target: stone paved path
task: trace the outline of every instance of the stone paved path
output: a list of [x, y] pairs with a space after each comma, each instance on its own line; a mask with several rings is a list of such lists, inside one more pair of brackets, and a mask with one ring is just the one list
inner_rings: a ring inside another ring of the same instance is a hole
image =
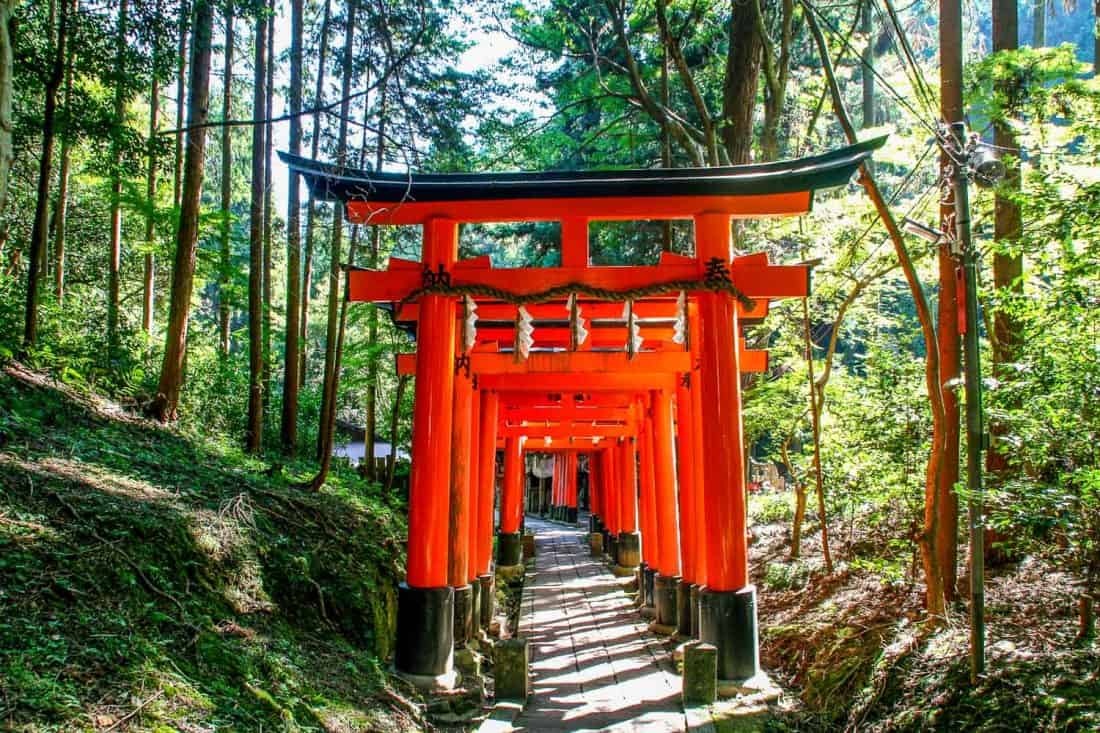
[[516, 731], [684, 731], [689, 728], [680, 699], [681, 683], [657, 638], [650, 634], [632, 602], [603, 563], [590, 557], [582, 531], [528, 517], [525, 524], [536, 536], [536, 570], [527, 576], [519, 632], [530, 641], [533, 692], [526, 708], [515, 723]]

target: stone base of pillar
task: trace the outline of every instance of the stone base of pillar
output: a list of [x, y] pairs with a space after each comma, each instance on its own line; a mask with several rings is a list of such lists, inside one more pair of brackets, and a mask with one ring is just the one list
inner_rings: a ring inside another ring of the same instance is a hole
[[455, 679], [453, 664], [454, 632], [454, 589], [450, 587], [430, 588], [415, 588], [402, 583], [399, 587], [395, 655], [394, 660], [395, 670], [422, 689], [448, 689], [454, 685]]
[[637, 594], [635, 600], [635, 605], [639, 607], [644, 606], [645, 600], [645, 589], [644, 576], [645, 564], [641, 563], [636, 570], [635, 575], [635, 585], [637, 590]]
[[677, 627], [678, 591], [681, 578], [677, 576], [669, 576], [657, 574], [655, 580], [655, 603], [657, 614], [656, 620], [659, 625], [675, 628]]
[[453, 642], [456, 649], [463, 646], [471, 639], [473, 619], [473, 588], [468, 584], [454, 588], [453, 615]]
[[596, 533], [601, 532], [600, 520], [597, 514], [589, 514], [589, 533]]
[[621, 532], [618, 537], [616, 559], [618, 566], [625, 568], [629, 568], [632, 573], [634, 568], [638, 567], [641, 561], [641, 540], [639, 532]]
[[484, 574], [479, 576], [478, 581], [480, 600], [479, 608], [480, 612], [479, 622], [482, 630], [487, 631], [491, 624], [493, 618], [495, 607], [495, 599], [494, 595], [495, 589], [495, 576], [492, 574]]
[[522, 535], [518, 532], [512, 533], [498, 533], [497, 540], [497, 566], [509, 566], [520, 565], [522, 562]]
[[603, 553], [603, 540], [604, 538], [602, 533], [592, 532], [589, 536], [590, 553], [592, 557], [597, 558], [601, 557]]
[[576, 524], [578, 520], [578, 507], [566, 507], [566, 521], [572, 524]]
[[692, 637], [698, 640], [700, 632], [700, 611], [699, 594], [703, 586], [696, 584], [692, 584], [690, 591], [690, 611], [692, 619]]
[[689, 581], [681, 579], [677, 588], [677, 630], [680, 637], [689, 638], [694, 635], [694, 618], [691, 612], [691, 589], [694, 584]]
[[655, 578], [657, 574], [656, 569], [647, 566], [643, 568], [644, 606], [645, 608], [656, 609], [655, 600]]
[[700, 616], [699, 636], [702, 641], [714, 645], [718, 651], [718, 666], [717, 675], [720, 680], [736, 681], [754, 678], [759, 672], [759, 649], [755, 586], [748, 585], [736, 591], [718, 591], [703, 587], [699, 594]]
[[605, 544], [605, 550], [607, 555], [613, 562], [617, 562], [618, 554], [618, 536], [611, 533], [608, 533]]
[[471, 593], [471, 608], [468, 645], [476, 641], [481, 623], [481, 590], [479, 581], [476, 577], [470, 581]]

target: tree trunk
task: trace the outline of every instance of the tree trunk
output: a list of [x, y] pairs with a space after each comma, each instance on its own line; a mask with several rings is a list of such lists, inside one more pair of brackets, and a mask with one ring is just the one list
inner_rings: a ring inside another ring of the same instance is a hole
[[[340, 273], [340, 257], [343, 233], [343, 207], [334, 205], [330, 249], [330, 263], [328, 283], [328, 317], [320, 419], [318, 438], [318, 460], [327, 461], [332, 442], [327, 417], [335, 401], [336, 382], [335, 365], [337, 334], [337, 320]], [[350, 89], [353, 64], [356, 2], [351, 0], [347, 6], [346, 34], [341, 69], [342, 77], [339, 134], [337, 143], [336, 164], [347, 165], [347, 147], [348, 122], [350, 111]]]
[[[377, 428], [377, 396], [378, 360], [375, 349], [378, 338], [378, 313], [375, 304], [369, 304], [370, 311], [368, 317], [368, 342], [371, 349], [368, 364], [368, 373], [366, 403], [367, 420], [366, 431], [366, 444], [371, 447]], [[384, 162], [386, 110], [386, 87], [383, 83], [380, 93], [378, 120], [378, 129], [376, 137], [375, 164], [374, 171], [381, 171]], [[380, 227], [376, 225], [371, 227], [371, 235], [368, 268], [377, 269], [379, 262], [380, 236]], [[368, 448], [369, 461], [365, 472], [369, 481], [378, 481], [379, 477], [376, 470], [372, 448]]]
[[43, 117], [43, 137], [40, 162], [35, 213], [33, 223], [28, 261], [28, 284], [26, 298], [23, 350], [27, 352], [36, 345], [40, 277], [44, 274], [49, 222], [49, 195], [56, 122], [57, 97], [64, 78], [70, 0], [63, 0], [60, 6], [53, 67], [45, 87], [45, 103]]
[[[65, 290], [67, 217], [68, 213], [68, 192], [71, 174], [71, 153], [73, 141], [71, 131], [66, 130], [62, 138], [57, 199], [54, 218], [54, 277], [55, 295], [59, 305], [63, 305]], [[74, 51], [70, 48], [65, 74], [63, 106], [68, 116], [72, 113], [71, 98], [72, 94]], [[67, 118], [67, 122], [71, 122], [71, 118]]]
[[[150, 112], [146, 193], [148, 211], [145, 224], [145, 245], [146, 251], [144, 259], [142, 310], [142, 326], [147, 336], [152, 336], [154, 311], [155, 273], [154, 249], [156, 241], [155, 218], [157, 175], [157, 154], [156, 143], [159, 127], [160, 97], [160, 85], [155, 67], [152, 74], [150, 94]], [[154, 58], [159, 49], [158, 45], [154, 50]]]
[[[1007, 176], [996, 191], [995, 202], [994, 239], [999, 242], [1013, 244], [1019, 239], [1022, 227], [1021, 209], [1011, 196], [1019, 192], [1021, 185], [1018, 142], [1011, 126], [1007, 120], [994, 120], [994, 142], [1004, 153]], [[998, 308], [994, 313], [992, 348], [994, 377], [1002, 381], [1011, 378], [1011, 370], [1004, 368], [1017, 358], [1021, 342], [1021, 325], [1003, 308]], [[1016, 0], [994, 0], [992, 7], [992, 36], [993, 52], [1018, 49], [1018, 21]], [[1021, 254], [995, 252], [993, 259], [994, 286], [1002, 294], [1018, 294], [1022, 292], [1023, 260]], [[987, 454], [987, 469], [994, 474], [1002, 473], [1008, 468], [1005, 454], [997, 436], [1004, 434], [1004, 426], [993, 420], [990, 427], [993, 439]]]
[[817, 503], [820, 520], [824, 567], [826, 574], [832, 574], [833, 568], [829, 542], [828, 525], [824, 495], [824, 488], [821, 458], [821, 445], [820, 428], [821, 406], [818, 399], [818, 392], [814, 375], [814, 355], [808, 304], [808, 298], [803, 298], [803, 325], [810, 392], [810, 410], [813, 444], [813, 460]]
[[[264, 170], [263, 264], [263, 367], [262, 374], [263, 396], [263, 405], [266, 412], [269, 405], [271, 393], [271, 370], [272, 290], [273, 202], [272, 179], [273, 125], [269, 122], [265, 125]], [[269, 0], [267, 6], [267, 36], [270, 47], [267, 68], [265, 108], [265, 119], [269, 120], [273, 119], [273, 100], [275, 55], [274, 10], [274, 0]]]
[[[296, 450], [299, 388], [300, 384], [299, 367], [300, 363], [299, 354], [301, 252], [300, 177], [292, 171], [289, 178], [287, 222], [287, 291], [283, 393], [280, 436], [283, 452], [292, 456]], [[301, 155], [302, 127], [300, 115], [302, 109], [303, 13], [303, 0], [291, 0], [291, 31], [289, 108], [290, 112], [289, 151], [292, 155]]]
[[[667, 108], [670, 102], [669, 61], [668, 39], [662, 34], [661, 88], [661, 104]], [[671, 136], [667, 122], [662, 122], [660, 128], [661, 164], [662, 168], [668, 169], [672, 168], [672, 153]], [[662, 224], [662, 252], [672, 252], [672, 222], [666, 219]]]
[[862, 67], [861, 71], [862, 83], [862, 108], [861, 125], [863, 129], [873, 128], [876, 124], [875, 113], [874, 41], [873, 39], [872, 16], [873, 7], [872, 0], [864, 0], [861, 7], [861, 32], [865, 38], [865, 44], [862, 54]]
[[[942, 622], [945, 609], [943, 579], [937, 548], [940, 492], [939, 481], [944, 452], [943, 424], [944, 414], [940, 376], [939, 353], [932, 313], [918, 274], [905, 246], [904, 238], [870, 171], [863, 165], [860, 180], [888, 232], [914, 301], [926, 349], [925, 379], [932, 419], [932, 438], [925, 478], [925, 528], [918, 539], [926, 582], [926, 605], [930, 620], [934, 623]], [[847, 112], [823, 34], [812, 10], [808, 9], [804, 16], [818, 49], [823, 70], [826, 76], [835, 114], [849, 142], [857, 142], [856, 131]]]
[[181, 206], [183, 175], [184, 167], [184, 151], [183, 147], [184, 135], [183, 129], [187, 84], [188, 35], [189, 27], [188, 20], [191, 14], [189, 0], [182, 0], [180, 10], [180, 17], [178, 29], [178, 64], [177, 69], [176, 124], [175, 149], [173, 185], [174, 206]]
[[[250, 223], [250, 247], [248, 303], [249, 319], [249, 381], [248, 424], [245, 443], [247, 452], [257, 453], [261, 452], [263, 437], [263, 306], [264, 244], [265, 172], [266, 124], [258, 123], [252, 125]], [[267, 15], [261, 8], [258, 12], [255, 28], [254, 84], [253, 115], [254, 119], [262, 119], [266, 108], [267, 52]]]
[[1048, 7], [1047, 0], [1034, 0], [1032, 20], [1033, 22], [1032, 48], [1040, 48], [1046, 46], [1046, 18]]
[[779, 454], [783, 461], [783, 466], [787, 467], [787, 471], [791, 476], [791, 482], [794, 493], [794, 520], [791, 526], [791, 560], [797, 560], [802, 553], [802, 526], [806, 520], [806, 485], [800, 481], [798, 475], [794, 471], [794, 465], [791, 461], [791, 439], [794, 435], [794, 430], [798, 429], [798, 424], [802, 422], [802, 416], [796, 421], [790, 432], [779, 447]]
[[[232, 150], [232, 127], [225, 125], [221, 131], [221, 162], [220, 201], [222, 218], [220, 236], [220, 260], [218, 278], [218, 314], [219, 352], [223, 358], [228, 357], [231, 346], [231, 313], [229, 289], [231, 271], [232, 195], [233, 161]], [[222, 118], [226, 123], [232, 119], [232, 95], [235, 39], [234, 24], [234, 6], [232, 0], [227, 0], [225, 7], [225, 36], [222, 111]]]
[[204, 169], [206, 133], [205, 126], [209, 117], [209, 85], [212, 50], [211, 41], [213, 26], [213, 0], [193, 0], [192, 59], [189, 82], [188, 126], [181, 194], [181, 207], [173, 269], [165, 352], [157, 393], [150, 407], [151, 414], [162, 422], [176, 419], [182, 383], [187, 342], [187, 328], [192, 292], [198, 233], [198, 220]]
[[128, 46], [127, 39], [129, 20], [129, 0], [120, 0], [118, 14], [114, 74], [115, 78], [114, 115], [113, 123], [116, 127], [112, 137], [110, 214], [107, 325], [109, 353], [112, 360], [116, 357], [119, 344], [120, 278], [122, 223], [121, 198], [122, 188], [121, 152], [119, 135], [124, 124], [127, 100], [122, 82], [126, 72], [125, 57]]
[[385, 492], [388, 496], [392, 491], [395, 475], [397, 444], [401, 403], [405, 392], [411, 379], [410, 375], [400, 375], [395, 393], [393, 405], [391, 412], [390, 433], [390, 454], [387, 460], [387, 474], [385, 486]]
[[[960, 413], [957, 392], [953, 387], [941, 387], [944, 410], [944, 451], [939, 480], [939, 508], [937, 545], [946, 601], [954, 600], [957, 588], [958, 504], [955, 486], [959, 478]], [[940, 295], [938, 305], [938, 334], [941, 385], [957, 382], [961, 371], [961, 357], [958, 324], [959, 303], [956, 285], [959, 262], [950, 250], [955, 237], [946, 237], [939, 245], [938, 256]], [[941, 118], [949, 123], [963, 120], [963, 104], [962, 9], [961, 0], [940, 0], [940, 12]], [[946, 232], [954, 232], [955, 208], [953, 192], [948, 188], [941, 200], [941, 229]], [[941, 152], [941, 171], [945, 181], [953, 165], [946, 153]]]
[[0, 0], [0, 211], [5, 211], [10, 172], [14, 156], [12, 143], [13, 113], [12, 107], [14, 92], [13, 78], [14, 74], [13, 44], [10, 29], [13, 11], [18, 4], [17, 0]]
[[[311, 297], [314, 242], [316, 227], [316, 214], [315, 197], [310, 190], [307, 202], [305, 248], [303, 265], [300, 328], [300, 363], [299, 372], [300, 384], [304, 384], [307, 372], [309, 307]], [[313, 104], [315, 110], [321, 106], [324, 96], [328, 47], [328, 40], [331, 18], [331, 0], [326, 0], [322, 20], [318, 53], [318, 69]], [[311, 158], [318, 158], [321, 133], [321, 118], [319, 110], [313, 114], [312, 125]]]
[[755, 12], [752, 2], [733, 2], [732, 15], [728, 31], [729, 47], [727, 55], [723, 91], [722, 117], [725, 124], [720, 132], [730, 164], [750, 163], [753, 137], [753, 120], [761, 60], [762, 42], [756, 29]]

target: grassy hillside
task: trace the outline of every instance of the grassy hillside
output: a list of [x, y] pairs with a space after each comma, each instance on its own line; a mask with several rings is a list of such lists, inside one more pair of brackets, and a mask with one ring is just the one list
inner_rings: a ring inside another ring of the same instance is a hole
[[245, 457], [235, 448], [205, 442], [136, 418], [95, 397], [82, 395], [15, 364], [0, 371], [0, 728], [16, 730], [415, 730], [415, 710], [392, 687], [384, 667], [392, 642], [396, 582], [403, 572], [401, 512], [352, 477], [337, 477], [334, 487], [319, 495], [305, 494], [283, 470]]

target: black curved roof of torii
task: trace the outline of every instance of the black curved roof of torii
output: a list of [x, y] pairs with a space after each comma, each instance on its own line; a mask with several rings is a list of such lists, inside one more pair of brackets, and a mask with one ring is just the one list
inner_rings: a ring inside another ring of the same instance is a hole
[[645, 169], [589, 171], [454, 173], [437, 174], [376, 172], [343, 167], [280, 152], [279, 156], [292, 170], [302, 175], [316, 198], [322, 201], [430, 202], [488, 200], [521, 200], [526, 199], [696, 196], [739, 196], [777, 194], [816, 190], [845, 184], [861, 163], [886, 142], [883, 136], [814, 156], [768, 163], [705, 168]]

